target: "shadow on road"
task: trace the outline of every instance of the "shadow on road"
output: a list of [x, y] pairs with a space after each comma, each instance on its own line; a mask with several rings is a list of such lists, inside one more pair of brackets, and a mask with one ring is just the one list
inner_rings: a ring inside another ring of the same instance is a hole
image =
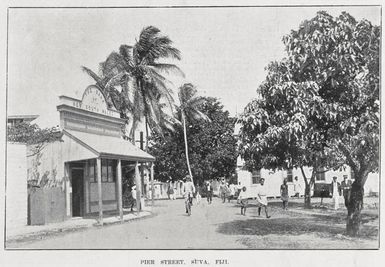
[[[308, 215], [289, 213], [283, 215], [289, 217], [281, 217], [267, 219], [261, 216], [254, 220], [255, 216], [248, 216], [254, 219], [238, 220], [225, 223], [219, 225], [217, 229], [219, 233], [230, 235], [256, 235], [263, 236], [271, 234], [280, 235], [289, 235], [314, 234], [327, 237], [332, 237], [336, 235], [343, 235], [345, 232], [345, 221], [346, 217], [337, 216], [313, 215]], [[378, 227], [371, 225], [365, 225], [366, 222], [372, 221], [377, 219], [376, 215], [372, 215], [364, 214], [360, 237], [363, 238], [377, 238], [378, 234]]]

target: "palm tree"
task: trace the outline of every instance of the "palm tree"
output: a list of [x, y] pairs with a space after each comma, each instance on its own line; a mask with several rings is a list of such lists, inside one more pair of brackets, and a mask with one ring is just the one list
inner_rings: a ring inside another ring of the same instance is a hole
[[162, 132], [162, 120], [164, 123], [164, 109], [167, 108], [173, 109], [174, 101], [170, 88], [171, 82], [162, 74], [170, 74], [172, 73], [184, 76], [183, 72], [174, 64], [163, 63], [162, 60], [169, 58], [179, 60], [181, 60], [180, 51], [172, 46], [172, 42], [169, 37], [160, 35], [160, 30], [153, 26], [148, 26], [141, 31], [139, 39], [134, 46], [125, 45], [121, 45], [118, 52], [113, 52], [107, 57], [106, 61], [100, 64], [102, 75], [113, 84], [118, 83], [121, 88], [121, 92], [127, 104], [132, 117], [132, 127], [129, 136], [133, 139], [136, 128], [143, 117], [145, 118], [146, 132], [146, 140], [148, 140], [148, 126], [153, 131]]
[[103, 93], [106, 98], [108, 106], [111, 107], [113, 106], [120, 111], [123, 118], [126, 118], [127, 113], [132, 112], [132, 104], [129, 99], [125, 98], [123, 93], [116, 89], [115, 86], [120, 85], [120, 81], [108, 78], [97, 74], [90, 69], [82, 65], [82, 70], [88, 74], [92, 78], [96, 81], [95, 86]]
[[189, 161], [188, 150], [187, 133], [187, 129], [186, 125], [188, 121], [195, 120], [203, 120], [210, 121], [209, 117], [198, 109], [206, 102], [205, 98], [197, 96], [197, 91], [195, 87], [191, 83], [187, 83], [179, 87], [178, 95], [180, 104], [178, 111], [181, 118], [181, 121], [183, 125], [185, 148], [186, 159], [189, 175], [193, 178]]

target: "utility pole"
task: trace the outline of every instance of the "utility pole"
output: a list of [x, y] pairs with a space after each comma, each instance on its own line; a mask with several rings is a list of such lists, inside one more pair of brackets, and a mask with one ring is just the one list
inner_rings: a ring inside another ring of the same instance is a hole
[[[144, 197], [148, 196], [147, 195], [146, 189], [144, 181], [144, 163], [141, 163], [140, 173], [141, 177], [141, 182], [142, 186], [141, 190]], [[144, 150], [144, 142], [143, 133], [141, 130], [140, 135], [140, 149], [143, 150]]]

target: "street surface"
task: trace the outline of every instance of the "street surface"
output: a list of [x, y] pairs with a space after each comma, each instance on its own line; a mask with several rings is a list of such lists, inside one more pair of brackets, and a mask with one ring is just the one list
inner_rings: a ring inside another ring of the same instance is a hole
[[204, 198], [199, 205], [194, 205], [192, 209], [192, 216], [185, 215], [184, 200], [164, 200], [156, 201], [153, 208], [154, 216], [121, 224], [93, 228], [81, 231], [45, 237], [41, 240], [16, 243], [9, 244], [8, 248], [49, 249], [246, 249], [275, 248], [288, 249], [297, 248], [312, 249], [353, 248], [376, 248], [378, 244], [378, 210], [374, 208], [369, 211], [365, 218], [366, 223], [364, 228], [366, 239], [352, 239], [344, 236], [346, 210], [342, 208], [337, 212], [333, 210], [306, 210], [302, 209], [303, 199], [292, 200], [289, 205], [289, 211], [283, 211], [279, 200], [271, 201], [269, 210], [272, 217], [266, 220], [263, 212], [258, 217], [256, 207], [248, 208], [246, 216], [242, 216], [235, 200], [230, 203], [222, 203], [220, 199], [214, 197], [212, 205], [208, 205]]

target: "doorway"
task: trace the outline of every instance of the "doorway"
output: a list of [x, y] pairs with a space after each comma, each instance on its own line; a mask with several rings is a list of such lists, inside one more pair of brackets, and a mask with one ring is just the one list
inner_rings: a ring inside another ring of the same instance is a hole
[[84, 207], [83, 209], [84, 203], [84, 186], [83, 179], [84, 175], [84, 171], [85, 170], [76, 168], [71, 170], [72, 184], [72, 217], [82, 217], [84, 214]]

